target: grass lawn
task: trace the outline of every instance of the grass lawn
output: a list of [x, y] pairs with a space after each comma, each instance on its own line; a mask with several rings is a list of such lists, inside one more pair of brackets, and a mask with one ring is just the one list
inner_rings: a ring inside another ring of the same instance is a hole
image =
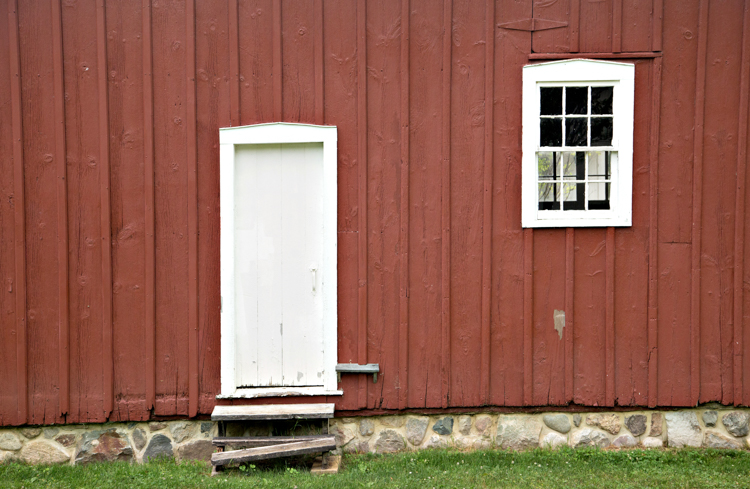
[[564, 488], [750, 488], [750, 452], [705, 450], [632, 450], [612, 451], [563, 449], [559, 451], [536, 451], [517, 453], [490, 450], [471, 452], [448, 450], [431, 450], [391, 455], [345, 455], [338, 475], [310, 476], [308, 461], [278, 461], [271, 464], [229, 469], [222, 476], [211, 478], [208, 464], [179, 464], [169, 461], [156, 462], [142, 465], [123, 463], [107, 463], [84, 466], [27, 466], [16, 464], [0, 464], [0, 487], [5, 488], [145, 488], [253, 488], [257, 487], [316, 488]]

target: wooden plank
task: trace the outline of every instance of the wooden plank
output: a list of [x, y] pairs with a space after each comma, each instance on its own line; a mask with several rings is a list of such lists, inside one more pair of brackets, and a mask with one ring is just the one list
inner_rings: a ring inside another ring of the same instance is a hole
[[311, 453], [327, 452], [336, 448], [335, 438], [332, 436], [325, 439], [301, 442], [289, 443], [267, 447], [249, 448], [247, 449], [216, 453], [212, 454], [211, 464], [215, 466], [269, 459], [296, 456]]
[[481, 369], [482, 295], [482, 212], [484, 183], [484, 123], [484, 92], [485, 32], [471, 26], [482, 26], [485, 19], [485, 5], [478, 2], [454, 2], [453, 7], [453, 37], [461, 42], [453, 42], [453, 58], [451, 84], [451, 197], [451, 317], [451, 367], [450, 406], [477, 405], [481, 403], [480, 374]]
[[580, 10], [581, 12], [580, 3], [581, 0], [570, 0], [569, 36], [569, 51], [572, 53], [577, 53], [580, 49]]
[[523, 392], [523, 405], [531, 405], [533, 401], [533, 316], [534, 304], [533, 281], [533, 268], [534, 258], [533, 254], [534, 244], [534, 233], [532, 229], [524, 229], [524, 251], [523, 255], [524, 267], [524, 287], [523, 302], [524, 306], [523, 317], [523, 329], [524, 333], [523, 344], [523, 383], [524, 387]]
[[322, 116], [322, 102], [318, 113], [318, 95], [316, 65], [316, 42], [315, 5], [316, 0], [305, 2], [281, 2], [281, 65], [282, 105], [281, 120], [293, 122], [319, 123], [318, 116]]
[[275, 57], [276, 44], [278, 40], [278, 53], [280, 57], [280, 30], [276, 30], [274, 9], [276, 0], [238, 1], [238, 45], [243, 48], [238, 51], [239, 103], [239, 125], [276, 121], [280, 120], [281, 111], [279, 102], [277, 115], [276, 88], [275, 80], [280, 78], [281, 70], [280, 66], [276, 77], [277, 64], [281, 61]]
[[658, 392], [658, 282], [659, 278], [658, 257], [658, 235], [657, 231], [658, 213], [659, 150], [661, 93], [662, 89], [662, 59], [655, 59], [651, 71], [651, 109], [649, 158], [650, 162], [649, 173], [649, 215], [648, 284], [648, 406], [653, 407], [657, 406]]
[[18, 8], [17, 0], [9, 0], [8, 5], [10, 81], [12, 130], [14, 234], [14, 284], [10, 287], [15, 294], [14, 320], [15, 324], [16, 362], [15, 370], [17, 411], [15, 423], [20, 425], [28, 422], [28, 375], [27, 352], [27, 309], [25, 205], [23, 126], [20, 52]]
[[68, 218], [67, 195], [67, 161], [65, 142], [65, 116], [63, 59], [62, 18], [60, 1], [54, 0], [51, 3], [52, 10], [53, 52], [54, 102], [55, 124], [55, 162], [57, 173], [57, 198], [58, 220], [57, 224], [58, 248], [58, 293], [59, 297], [58, 322], [58, 356], [58, 369], [60, 396], [59, 404], [60, 415], [66, 414], [69, 410], [69, 399], [70, 395], [69, 380], [69, 366], [70, 362], [69, 341], [69, 280], [68, 257]]
[[490, 380], [491, 362], [490, 358], [491, 344], [491, 297], [492, 275], [492, 212], [494, 119], [494, 58], [495, 0], [486, 0], [485, 27], [485, 58], [484, 133], [484, 159], [482, 253], [482, 319], [481, 342], [480, 397], [482, 404], [488, 404], [490, 397]]
[[441, 183], [442, 145], [435, 142], [440, 141], [443, 128], [442, 112], [439, 106], [443, 94], [442, 75], [443, 3], [432, 0], [412, 0], [410, 4], [411, 11], [410, 76], [410, 149], [409, 182], [410, 191], [409, 250], [409, 318], [408, 341], [410, 351], [408, 357], [408, 407], [442, 407], [442, 378], [441, 287]]
[[230, 126], [236, 126], [240, 125], [240, 118], [242, 101], [241, 100], [240, 60], [239, 56], [240, 48], [239, 5], [239, 0], [228, 0], [228, 14], [229, 18], [228, 22], [229, 38], [228, 46], [229, 62], [230, 83], [229, 88], [230, 92], [229, 96], [231, 101], [230, 108]]
[[699, 403], [701, 371], [701, 348], [700, 344], [701, 330], [701, 251], [703, 180], [703, 163], [705, 104], [706, 73], [708, 34], [708, 0], [701, 0], [698, 24], [698, 44], [696, 70], [693, 154], [692, 222], [691, 245], [691, 317], [690, 321], [691, 383], [691, 405]]
[[571, 228], [566, 228], [565, 263], [565, 306], [564, 310], [565, 314], [565, 327], [563, 334], [565, 341], [565, 398], [566, 402], [572, 402], [574, 397], [574, 340], [575, 332], [574, 328], [575, 320], [574, 298], [575, 274], [575, 230]]
[[[644, 58], [648, 59], [653, 58], [660, 58], [663, 54], [659, 52], [635, 52], [617, 53], [585, 52], [583, 53], [576, 53], [576, 58], [599, 59], [640, 59]], [[567, 59], [571, 57], [568, 53], [543, 53], [531, 53], [528, 57], [529, 60], [550, 60]]]
[[[580, 28], [582, 18], [586, 21], [585, 28], [589, 29], [589, 20], [583, 14], [584, 2], [577, 0], [546, 2], [539, 2], [531, 0], [527, 0], [529, 4], [533, 3], [533, 7], [529, 6], [529, 15], [536, 19], [541, 19], [567, 23], [571, 22], [568, 28], [558, 28], [531, 32], [532, 45], [530, 53], [547, 53], [558, 52], [563, 53], [578, 52], [581, 48], [585, 35], [584, 30]], [[571, 35], [572, 27], [576, 27], [575, 34]], [[577, 41], [574, 46], [571, 41]]]
[[584, 52], [607, 53], [612, 52], [614, 47], [613, 30], [613, 3], [620, 0], [614, 0], [610, 1], [599, 1], [595, 2], [585, 1], [580, 1], [580, 18], [585, 20], [584, 28], [580, 29], [579, 40], [579, 49]]
[[211, 416], [212, 421], [255, 420], [302, 419], [325, 419], [333, 417], [334, 409], [334, 404], [271, 404], [273, 405], [235, 406], [230, 406], [220, 405], [215, 407]]
[[313, 5], [313, 27], [315, 36], [314, 39], [314, 77], [315, 99], [315, 115], [314, 119], [317, 124], [324, 124], [325, 119], [324, 76], [325, 65], [324, 62], [324, 6], [322, 0], [314, 0]]
[[612, 5], [612, 20], [611, 51], [614, 53], [618, 53], [622, 51], [623, 37], [623, 0], [613, 0]]
[[645, 52], [652, 51], [653, 39], [653, 23], [654, 19], [652, 18], [653, 0], [629, 0], [618, 7], [621, 9], [621, 52]]
[[657, 52], [662, 51], [663, 23], [664, 0], [653, 0], [652, 27], [653, 31], [652, 38], [652, 50]]
[[442, 128], [441, 195], [441, 370], [441, 399], [442, 407], [448, 407], [451, 382], [451, 343], [451, 215], [451, 115], [452, 39], [453, 0], [443, 0], [443, 25], [442, 54], [443, 58], [442, 67]]
[[607, 227], [606, 234], [605, 291], [605, 386], [605, 398], [606, 406], [614, 406], [615, 402], [615, 350], [616, 346], [615, 337], [615, 286], [616, 280], [615, 257], [615, 229], [612, 227]]
[[745, 196], [748, 152], [748, 136], [750, 113], [750, 1], [746, 0], [744, 7], [740, 88], [737, 158], [737, 176], [735, 200], [734, 265], [733, 285], [734, 289], [733, 320], [734, 329], [733, 336], [733, 385], [734, 389], [733, 400], [735, 405], [745, 404], [743, 363], [745, 358], [743, 349], [744, 341], [744, 292], [743, 287], [745, 240], [746, 198]]
[[155, 239], [155, 206], [154, 195], [155, 183], [154, 160], [154, 107], [153, 82], [151, 0], [143, 0], [142, 8], [143, 84], [143, 98], [144, 194], [144, 223], [145, 245], [144, 268], [145, 272], [144, 289], [144, 314], [145, 330], [144, 335], [146, 372], [146, 409], [153, 409], [155, 405], [156, 363], [156, 305], [155, 288], [156, 284]]
[[303, 435], [299, 436], [262, 436], [240, 437], [213, 437], [212, 444], [219, 447], [230, 446], [260, 447], [305, 441], [329, 439], [331, 435]]
[[409, 145], [410, 139], [409, 74], [409, 41], [410, 11], [409, 0], [401, 0], [400, 64], [400, 124], [401, 134], [400, 143], [401, 157], [400, 161], [399, 242], [399, 300], [398, 355], [398, 373], [397, 380], [398, 406], [400, 410], [406, 407], [408, 384], [407, 372], [408, 368], [408, 355], [409, 347], [408, 343], [409, 285], [409, 213], [410, 209], [409, 192]]
[[282, 76], [282, 23], [281, 0], [273, 0], [272, 8], [273, 24], [272, 44], [273, 46], [273, 69], [272, 73], [273, 83], [273, 121], [283, 121]]

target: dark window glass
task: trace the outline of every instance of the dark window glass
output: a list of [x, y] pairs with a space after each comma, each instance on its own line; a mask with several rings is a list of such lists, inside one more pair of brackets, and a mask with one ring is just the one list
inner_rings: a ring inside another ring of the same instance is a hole
[[587, 124], [588, 118], [566, 118], [565, 122], [566, 124], [566, 146], [587, 146]]
[[562, 87], [540, 87], [540, 108], [541, 106], [540, 115], [562, 115]]
[[591, 146], [609, 146], [612, 144], [613, 124], [613, 119], [609, 117], [599, 117], [595, 118], [591, 118]]
[[610, 198], [611, 184], [607, 182], [608, 183], [589, 183], [588, 194], [589, 203], [587, 207], [591, 210], [610, 210]]
[[592, 87], [591, 112], [593, 114], [612, 114], [613, 106], [613, 87]]
[[553, 147], [562, 145], [562, 120], [559, 118], [542, 118], [540, 121], [540, 146], [545, 147]]
[[584, 197], [585, 187], [585, 183], [564, 183], [562, 191], [563, 193], [563, 210], [585, 210], [585, 202]]
[[588, 87], [567, 87], [565, 99], [566, 101], [566, 114], [587, 114], [588, 98]]

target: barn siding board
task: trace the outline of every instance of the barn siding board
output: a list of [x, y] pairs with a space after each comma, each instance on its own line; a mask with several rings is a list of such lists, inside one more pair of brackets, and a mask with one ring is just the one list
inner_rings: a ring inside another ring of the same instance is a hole
[[[698, 402], [746, 403], [750, 396], [750, 281], [748, 135], [749, 2], [635, 0], [534, 2], [530, 0], [345, 2], [338, 0], [213, 0], [193, 3], [110, 0], [20, 2], [0, 0], [0, 51], [0, 278], [0, 425], [139, 420], [210, 413], [220, 382], [218, 127], [282, 120], [338, 126], [338, 361], [381, 364], [377, 384], [364, 376], [343, 376], [344, 396], [325, 398], [347, 412], [482, 406], [688, 406]], [[533, 58], [584, 53], [603, 58], [631, 56], [636, 65], [633, 226], [628, 228], [523, 231], [520, 226], [521, 67]], [[554, 327], [554, 310], [566, 311], [562, 340]], [[502, 25], [523, 20], [531, 31]], [[544, 20], [566, 24], [545, 30]]]

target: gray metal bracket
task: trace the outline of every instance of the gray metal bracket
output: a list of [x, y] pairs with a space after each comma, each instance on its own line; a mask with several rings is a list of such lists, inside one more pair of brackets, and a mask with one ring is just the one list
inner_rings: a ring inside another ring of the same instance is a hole
[[379, 364], [367, 364], [363, 365], [359, 364], [337, 364], [336, 369], [338, 382], [341, 382], [341, 373], [356, 373], [373, 374], [373, 383], [377, 383], [377, 376], [379, 372]]

